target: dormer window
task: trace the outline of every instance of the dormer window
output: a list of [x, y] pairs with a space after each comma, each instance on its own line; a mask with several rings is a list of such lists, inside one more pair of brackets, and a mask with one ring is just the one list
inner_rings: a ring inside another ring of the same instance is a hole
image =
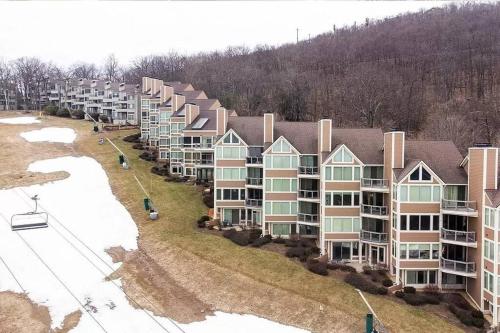
[[410, 175], [410, 180], [413, 181], [431, 181], [431, 176], [429, 172], [422, 166], [419, 166], [418, 168], [413, 171]]
[[228, 144], [239, 144], [239, 138], [235, 135], [233, 133], [229, 133], [225, 138], [224, 136], [223, 143]]
[[353, 156], [344, 148], [346, 147], [343, 147], [340, 149], [334, 154], [333, 159], [334, 162], [343, 163], [352, 163], [353, 159]]

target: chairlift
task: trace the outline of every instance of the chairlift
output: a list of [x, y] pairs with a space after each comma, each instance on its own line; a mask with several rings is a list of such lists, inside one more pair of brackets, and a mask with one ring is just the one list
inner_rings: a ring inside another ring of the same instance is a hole
[[144, 207], [146, 211], [149, 211], [149, 216], [150, 220], [157, 220], [159, 216], [158, 217], [158, 212], [154, 207], [151, 199], [147, 197], [143, 199], [144, 203]]
[[129, 170], [129, 165], [126, 157], [124, 156], [126, 155], [120, 154], [119, 157], [119, 162], [123, 169], [127, 170], [128, 168]]
[[12, 215], [11, 220], [11, 230], [14, 231], [44, 228], [48, 227], [48, 214], [45, 212], [38, 211], [38, 202], [39, 198], [37, 194], [30, 198], [35, 202], [35, 210], [25, 213], [16, 214]]

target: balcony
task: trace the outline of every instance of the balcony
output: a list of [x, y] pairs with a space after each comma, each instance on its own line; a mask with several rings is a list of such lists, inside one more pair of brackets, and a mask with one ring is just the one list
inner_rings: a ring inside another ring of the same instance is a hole
[[248, 198], [250, 199], [246, 199], [246, 206], [253, 207], [262, 207], [262, 199], [254, 199]]
[[476, 234], [475, 232], [460, 231], [452, 230], [441, 228], [441, 232], [440, 236], [443, 243], [447, 243], [459, 245], [464, 246], [477, 247]]
[[263, 160], [262, 156], [249, 156], [251, 157], [246, 157], [246, 164], [251, 165], [262, 165], [263, 161]]
[[319, 168], [316, 166], [299, 166], [298, 171], [299, 171], [299, 175], [304, 176], [315, 177], [319, 176]]
[[364, 191], [379, 192], [388, 193], [389, 189], [388, 180], [386, 179], [363, 178], [362, 178], [361, 179], [361, 190]]
[[318, 224], [319, 220], [319, 215], [317, 214], [299, 213], [298, 214], [298, 221], [300, 222], [314, 224], [314, 225]]
[[301, 190], [301, 188], [298, 192], [298, 197], [301, 199], [305, 199], [317, 201], [319, 200], [319, 191], [317, 190]]
[[475, 262], [467, 262], [442, 258], [441, 259], [441, 271], [445, 273], [459, 275], [469, 277], [476, 277], [476, 269]]
[[361, 240], [366, 242], [379, 243], [387, 243], [388, 241], [388, 234], [386, 233], [382, 233], [364, 230], [361, 230], [360, 235]]
[[263, 182], [263, 179], [261, 178], [247, 177], [246, 180], [246, 184], [250, 186], [262, 186]]
[[384, 219], [388, 219], [388, 210], [386, 206], [367, 205], [363, 204], [362, 206], [361, 204], [361, 216], [363, 216], [373, 218]]
[[213, 159], [197, 159], [199, 160], [195, 160], [195, 164], [197, 165], [208, 166], [213, 166]]
[[442, 214], [459, 215], [461, 216], [476, 217], [478, 216], [477, 205], [475, 201], [469, 201], [453, 200], [443, 199], [441, 208]]

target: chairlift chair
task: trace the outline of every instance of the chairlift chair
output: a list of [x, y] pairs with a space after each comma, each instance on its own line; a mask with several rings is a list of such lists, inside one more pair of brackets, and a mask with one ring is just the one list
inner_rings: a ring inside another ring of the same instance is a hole
[[11, 220], [11, 230], [14, 231], [44, 228], [48, 227], [48, 214], [45, 212], [38, 211], [38, 202], [39, 198], [37, 194], [30, 198], [35, 202], [35, 210], [25, 213], [16, 214], [12, 215]]

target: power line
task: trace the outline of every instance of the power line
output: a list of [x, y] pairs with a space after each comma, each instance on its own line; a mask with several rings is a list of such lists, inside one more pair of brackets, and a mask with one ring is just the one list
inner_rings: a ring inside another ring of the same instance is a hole
[[18, 279], [16, 277], [13, 272], [1, 256], [0, 255], [0, 260], [4, 265], [16, 282], [23, 292], [24, 293], [26, 293], [26, 291], [22, 286]]
[[[111, 270], [111, 273], [116, 270], [110, 265], [84, 242], [77, 236], [68, 228], [63, 224], [52, 214], [47, 210], [40, 204], [38, 204], [40, 208], [44, 210], [54, 221], [64, 229], [103, 263]], [[169, 333], [168, 329], [162, 325], [159, 321], [142, 307], [134, 298], [127, 294], [127, 292], [113, 280], [110, 280], [126, 297], [138, 306], [141, 310], [164, 330]], [[59, 235], [81, 255], [99, 271], [105, 278], [109, 275], [104, 272], [94, 263], [79, 249], [72, 243], [56, 228], [52, 227]], [[160, 313], [162, 313], [145, 295], [144, 293], [136, 289], [147, 302], [151, 305], [153, 309]], [[186, 333], [181, 327], [167, 316], [163, 316], [166, 318], [179, 330], [183, 333]], [[19, 188], [28, 198], [30, 196], [21, 188]], [[14, 191], [22, 200], [26, 202], [16, 191]]]
[[[16, 232], [17, 235], [24, 243], [33, 253], [38, 259], [49, 271], [67, 291], [79, 304], [91, 317], [102, 330], [104, 332], [108, 333], [108, 332], [102, 325], [92, 314], [89, 310], [87, 310], [83, 304], [69, 288], [58, 276], [42, 258], [21, 235], [19, 232]], [[8, 221], [2, 213], [0, 213], [0, 215], [9, 227], [9, 223]]]

